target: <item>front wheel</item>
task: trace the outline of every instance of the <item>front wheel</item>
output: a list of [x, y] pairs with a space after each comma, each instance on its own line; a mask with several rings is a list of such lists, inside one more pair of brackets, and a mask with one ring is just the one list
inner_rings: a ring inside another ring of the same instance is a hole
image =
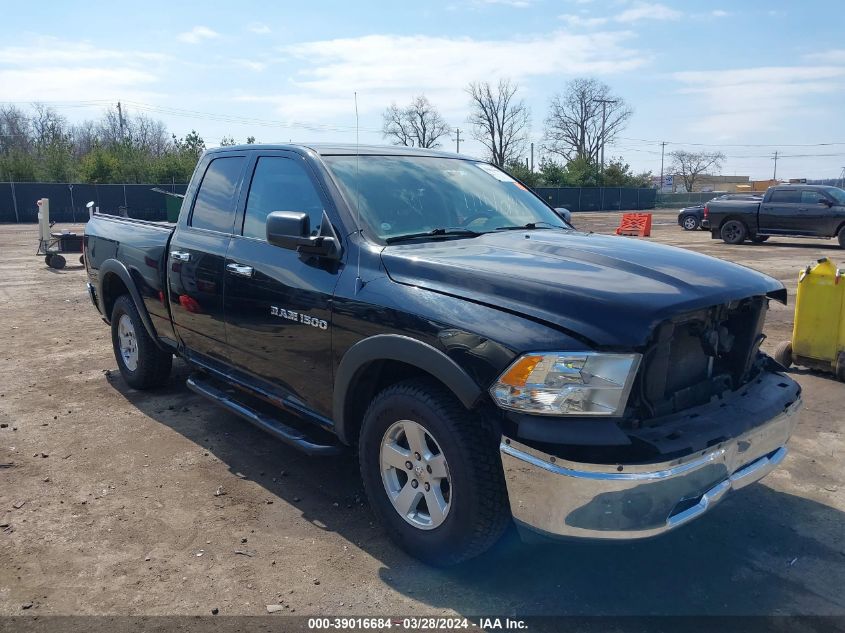
[[371, 507], [392, 539], [409, 554], [429, 564], [441, 566], [453, 565], [479, 555], [493, 545], [505, 531], [511, 520], [506, 488], [498, 449], [500, 437], [488, 421], [464, 408], [447, 389], [434, 382], [410, 380], [390, 386], [375, 397], [365, 415], [359, 440], [359, 459], [363, 482]]
[[162, 385], [168, 380], [172, 365], [173, 354], [160, 350], [146, 331], [137, 308], [129, 295], [122, 295], [115, 302], [111, 317], [113, 348], [118, 367], [125, 381], [133, 388], [143, 390]]
[[682, 225], [683, 229], [689, 231], [693, 231], [699, 228], [699, 220], [695, 216], [691, 215], [686, 215], [682, 220]]
[[748, 233], [746, 226], [743, 222], [736, 220], [731, 220], [726, 222], [721, 228], [720, 234], [723, 241], [729, 244], [740, 244], [744, 242]]
[[838, 240], [840, 247], [845, 248], [845, 227], [844, 225], [840, 231], [839, 230], [838, 236]]
[[779, 364], [788, 369], [793, 364], [792, 344], [791, 340], [781, 342], [775, 349], [773, 356], [774, 358]]

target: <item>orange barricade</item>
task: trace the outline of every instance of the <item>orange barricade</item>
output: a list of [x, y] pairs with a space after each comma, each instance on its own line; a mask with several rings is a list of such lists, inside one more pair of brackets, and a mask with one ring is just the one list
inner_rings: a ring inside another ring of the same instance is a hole
[[651, 232], [652, 220], [652, 213], [624, 213], [622, 217], [620, 225], [615, 231], [617, 235], [624, 235], [644, 237], [649, 237]]

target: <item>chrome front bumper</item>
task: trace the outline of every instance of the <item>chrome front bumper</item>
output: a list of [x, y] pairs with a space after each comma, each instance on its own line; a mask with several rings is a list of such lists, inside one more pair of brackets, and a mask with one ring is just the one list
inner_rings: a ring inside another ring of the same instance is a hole
[[671, 530], [701, 515], [723, 498], [728, 491], [740, 489], [762, 478], [782, 462], [787, 453], [786, 443], [798, 422], [799, 398], [782, 413], [742, 435], [705, 450], [668, 462], [640, 465], [596, 465], [571, 462], [542, 453], [508, 438], [502, 438], [500, 449], [513, 517], [519, 524], [550, 535], [599, 539], [632, 539], [650, 537]]

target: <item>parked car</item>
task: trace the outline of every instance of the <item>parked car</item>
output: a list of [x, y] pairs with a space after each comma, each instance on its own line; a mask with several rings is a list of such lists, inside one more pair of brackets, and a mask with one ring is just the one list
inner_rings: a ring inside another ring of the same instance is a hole
[[[700, 229], [705, 230], [709, 229], [709, 221], [705, 214], [705, 203], [688, 207], [680, 210], [678, 216], [678, 224], [685, 230], [690, 231]], [[725, 194], [712, 200], [762, 200], [762, 196], [758, 196], [751, 194]]]
[[707, 221], [704, 217], [704, 204], [700, 204], [694, 206], [686, 207], [681, 209], [678, 214], [678, 223], [684, 230], [691, 231], [699, 229], [706, 229], [708, 225]]
[[[175, 226], [96, 214], [87, 224], [84, 247], [90, 298], [110, 327], [118, 368], [129, 387], [146, 390], [167, 382], [174, 353], [195, 370], [187, 384], [192, 390], [308, 454], [326, 455], [354, 449], [371, 509], [389, 536], [412, 555], [435, 565], [453, 564], [479, 554], [496, 542], [514, 518], [520, 528], [557, 536], [630, 540], [664, 533], [703, 515], [730, 491], [759, 480], [783, 460], [801, 402], [799, 386], [759, 349], [769, 299], [786, 302], [781, 282], [747, 268], [682, 249], [572, 230], [544, 201], [498, 168], [463, 156], [416, 148], [282, 145], [248, 145], [208, 150], [197, 164]], [[690, 271], [707, 283], [692, 283]]]
[[837, 187], [816, 185], [792, 184], [770, 187], [760, 201], [736, 200], [714, 200], [707, 203], [705, 212], [710, 222], [711, 235], [714, 240], [720, 238], [728, 244], [741, 244], [747, 239], [759, 244], [773, 236], [790, 236], [824, 238], [838, 238], [839, 245], [845, 248], [845, 191]]

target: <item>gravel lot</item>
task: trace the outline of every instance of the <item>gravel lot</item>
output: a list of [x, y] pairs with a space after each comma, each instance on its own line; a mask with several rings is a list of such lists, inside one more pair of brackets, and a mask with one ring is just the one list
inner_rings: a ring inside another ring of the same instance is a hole
[[[126, 388], [117, 371], [108, 330], [86, 297], [84, 269], [71, 258], [66, 269], [55, 272], [35, 256], [36, 226], [3, 225], [0, 230], [0, 522], [0, 584], [0, 614], [113, 614], [267, 614], [266, 604], [282, 604], [282, 613], [353, 615], [444, 614], [550, 615], [573, 614], [845, 614], [845, 386], [822, 374], [794, 370], [804, 389], [805, 411], [785, 464], [762, 482], [728, 497], [715, 511], [691, 525], [656, 540], [627, 544], [566, 543], [524, 545], [511, 533], [492, 553], [461, 567], [445, 571], [423, 567], [389, 544], [364, 503], [354, 457], [307, 458], [194, 396], [184, 386], [187, 368], [178, 361], [169, 388], [147, 394]], [[685, 233], [675, 223], [675, 212], [657, 212], [652, 239], [742, 263], [784, 280], [793, 300], [798, 269], [824, 255], [841, 262], [845, 254], [831, 241], [775, 239], [764, 245], [727, 246], [704, 232]], [[771, 304], [764, 350], [791, 335], [792, 308]], [[578, 228], [610, 233], [618, 224], [619, 214], [575, 214]]]

